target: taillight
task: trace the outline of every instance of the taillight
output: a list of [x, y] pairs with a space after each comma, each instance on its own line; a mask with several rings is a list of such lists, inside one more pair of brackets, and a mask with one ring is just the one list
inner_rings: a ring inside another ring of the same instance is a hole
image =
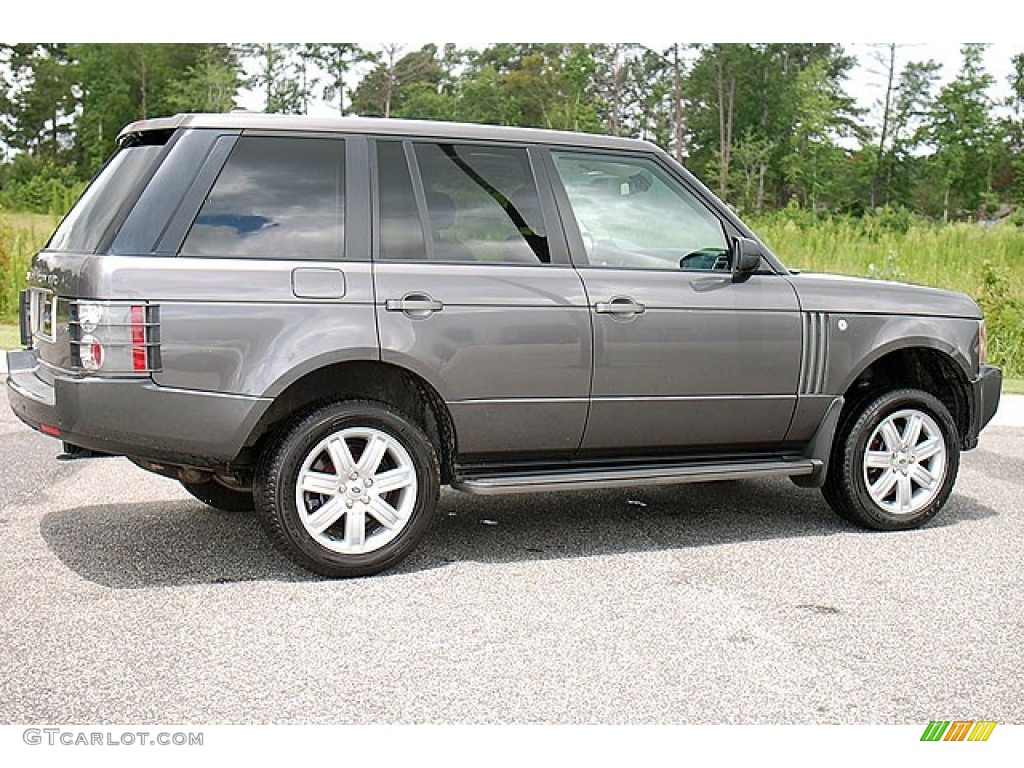
[[130, 310], [131, 326], [132, 358], [132, 370], [139, 372], [148, 371], [148, 354], [146, 344], [146, 322], [144, 305], [132, 305]]
[[88, 371], [96, 371], [101, 368], [103, 361], [103, 347], [97, 338], [89, 334], [85, 334], [81, 339], [78, 346], [79, 355], [81, 367]]
[[108, 374], [147, 374], [159, 369], [158, 309], [155, 305], [120, 302], [106, 302], [86, 300], [71, 301], [69, 332], [73, 365], [86, 372]]
[[985, 365], [988, 361], [988, 349], [986, 324], [984, 320], [979, 321], [979, 365]]

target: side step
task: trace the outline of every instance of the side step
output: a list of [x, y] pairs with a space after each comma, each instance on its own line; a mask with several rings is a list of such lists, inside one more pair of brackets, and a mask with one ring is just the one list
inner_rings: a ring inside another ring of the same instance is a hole
[[461, 475], [450, 485], [457, 490], [476, 495], [491, 495], [569, 490], [579, 490], [647, 485], [659, 485], [770, 476], [796, 476], [811, 475], [822, 466], [822, 462], [816, 459], [796, 458], [791, 460], [768, 460], [711, 464], [670, 465], [591, 469], [565, 469], [543, 472], [504, 474]]

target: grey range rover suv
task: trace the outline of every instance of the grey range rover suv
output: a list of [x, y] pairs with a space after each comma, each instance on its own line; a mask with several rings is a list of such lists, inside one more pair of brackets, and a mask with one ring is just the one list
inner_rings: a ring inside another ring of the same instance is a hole
[[8, 400], [26, 424], [60, 440], [70, 455], [123, 455], [144, 469], [176, 479], [200, 500], [224, 510], [254, 509], [275, 546], [305, 568], [329, 576], [365, 576], [393, 566], [409, 554], [430, 525], [442, 484], [476, 495], [778, 476], [821, 490], [838, 515], [858, 525], [885, 530], [914, 528], [934, 517], [952, 493], [961, 451], [971, 449], [998, 406], [1002, 373], [986, 363], [985, 326], [977, 304], [964, 295], [909, 285], [790, 272], [726, 206], [656, 145], [635, 140], [549, 131], [378, 119], [318, 119], [237, 113], [149, 119], [125, 127], [116, 152], [33, 261], [21, 311], [23, 350], [9, 353]]

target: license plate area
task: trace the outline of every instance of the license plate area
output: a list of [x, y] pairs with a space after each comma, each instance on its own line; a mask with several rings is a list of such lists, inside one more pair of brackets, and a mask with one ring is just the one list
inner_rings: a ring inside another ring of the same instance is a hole
[[56, 339], [57, 320], [56, 316], [57, 304], [57, 297], [48, 289], [32, 288], [28, 292], [28, 322], [30, 334], [33, 339], [39, 339], [53, 344]]

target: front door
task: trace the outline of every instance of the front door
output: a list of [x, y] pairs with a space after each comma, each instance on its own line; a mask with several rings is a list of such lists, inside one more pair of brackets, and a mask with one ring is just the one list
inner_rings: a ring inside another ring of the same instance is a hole
[[741, 283], [732, 281], [729, 244], [723, 222], [698, 197], [650, 156], [553, 150], [552, 157], [581, 236], [573, 258], [584, 281], [593, 317], [594, 365], [591, 408], [582, 445], [583, 453], [637, 453], [692, 449], [705, 452], [768, 446], [784, 439], [795, 407], [800, 362], [801, 324], [795, 290], [780, 274], [756, 274]]

